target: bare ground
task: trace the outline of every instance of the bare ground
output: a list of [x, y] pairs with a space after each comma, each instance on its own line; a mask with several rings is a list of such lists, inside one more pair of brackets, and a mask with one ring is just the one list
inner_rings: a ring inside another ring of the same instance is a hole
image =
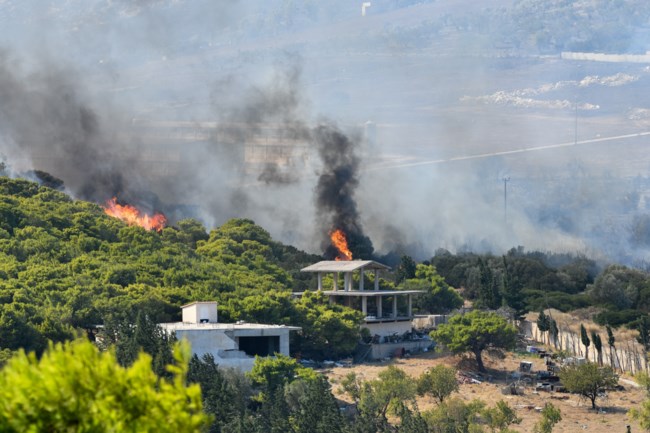
[[[517, 411], [519, 417], [524, 420], [513, 429], [522, 432], [531, 432], [534, 424], [541, 418], [538, 409], [549, 401], [561, 410], [563, 420], [554, 428], [554, 433], [570, 433], [584, 431], [592, 433], [625, 433], [627, 424], [632, 425], [632, 432], [643, 432], [638, 423], [628, 418], [627, 411], [644, 400], [644, 391], [634, 386], [629, 377], [622, 377], [621, 383], [626, 390], [608, 392], [605, 398], [597, 400], [598, 412], [592, 411], [590, 401], [573, 394], [563, 393], [536, 392], [532, 386], [525, 387], [523, 396], [502, 395], [501, 388], [507, 383], [511, 373], [516, 370], [520, 361], [524, 360], [533, 362], [533, 370], [545, 370], [543, 360], [529, 355], [509, 354], [503, 360], [486, 356], [484, 361], [490, 378], [479, 384], [460, 384], [459, 396], [465, 400], [480, 399], [491, 405], [502, 399]], [[342, 395], [338, 384], [343, 377], [352, 371], [366, 380], [374, 379], [380, 371], [390, 365], [395, 365], [414, 377], [418, 376], [429, 368], [439, 364], [444, 364], [463, 371], [472, 371], [474, 363], [470, 360], [442, 354], [429, 352], [408, 358], [376, 363], [361, 364], [350, 367], [337, 367], [327, 371], [335, 395], [342, 400], [348, 400], [346, 396]], [[421, 411], [430, 409], [436, 404], [431, 398], [418, 398], [418, 405]]]

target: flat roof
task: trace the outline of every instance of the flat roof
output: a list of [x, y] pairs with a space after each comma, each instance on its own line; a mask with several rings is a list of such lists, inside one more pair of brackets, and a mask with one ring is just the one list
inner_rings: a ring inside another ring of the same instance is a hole
[[301, 327], [282, 325], [256, 324], [252, 323], [199, 323], [177, 322], [165, 323], [158, 324], [163, 328], [169, 330], [282, 330], [297, 331], [302, 329]]
[[301, 272], [350, 272], [362, 269], [390, 270], [390, 267], [371, 260], [351, 260], [349, 261], [321, 261], [301, 269]]
[[323, 291], [324, 294], [330, 296], [360, 296], [364, 297], [382, 296], [405, 295], [410, 295], [424, 293], [424, 290], [352, 290], [346, 291], [342, 290]]
[[180, 309], [185, 308], [193, 305], [200, 304], [218, 305], [218, 302], [216, 301], [195, 301], [181, 306]]

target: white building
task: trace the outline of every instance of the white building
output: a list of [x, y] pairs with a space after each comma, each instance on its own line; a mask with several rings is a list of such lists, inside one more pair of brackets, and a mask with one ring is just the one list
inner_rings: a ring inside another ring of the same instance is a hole
[[271, 356], [277, 353], [289, 356], [289, 335], [291, 331], [297, 331], [302, 328], [292, 326], [244, 323], [227, 324], [218, 322], [217, 302], [194, 302], [181, 307], [183, 322], [159, 324], [168, 333], [174, 332], [178, 340], [185, 339], [191, 344], [192, 352], [200, 358], [205, 354], [212, 354], [217, 364], [223, 367], [233, 367], [245, 372], [252, 369], [255, 356]]

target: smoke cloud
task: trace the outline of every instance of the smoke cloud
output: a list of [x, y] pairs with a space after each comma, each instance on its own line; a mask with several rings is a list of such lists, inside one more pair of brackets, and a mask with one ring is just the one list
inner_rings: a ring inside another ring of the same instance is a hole
[[[278, 239], [314, 253], [328, 250], [327, 232], [338, 227], [346, 232], [355, 257], [366, 258], [391, 252], [427, 259], [438, 249], [503, 252], [519, 244], [531, 249], [580, 252], [636, 264], [647, 256], [650, 186], [645, 134], [650, 126], [650, 70], [642, 64], [571, 61], [520, 44], [544, 38], [529, 37], [515, 20], [494, 25], [495, 16], [506, 17], [511, 10], [500, 2], [487, 2], [484, 9], [469, 12], [444, 1], [378, 2], [362, 18], [358, 6], [343, 0], [319, 2], [179, 0], [174, 2], [74, 0], [50, 9], [33, 0], [0, 3], [0, 150], [15, 173], [49, 173], [76, 197], [101, 202], [113, 196], [147, 210], [163, 211], [172, 222], [191, 215], [212, 229], [232, 217], [251, 217]], [[638, 39], [629, 46], [644, 47], [647, 41]], [[373, 130], [362, 131], [369, 119]]]
[[[322, 125], [314, 129], [313, 135], [323, 166], [316, 187], [316, 200], [318, 220], [321, 227], [330, 227], [330, 232], [337, 230], [342, 230], [346, 236], [349, 248], [355, 258], [368, 258], [372, 257], [374, 250], [370, 239], [365, 235], [361, 226], [360, 217], [355, 198], [355, 194], [359, 184], [359, 168], [360, 160], [356, 153], [359, 142], [347, 136], [331, 125]], [[336, 248], [329, 243], [329, 236], [322, 245], [327, 259], [334, 259], [338, 254]]]

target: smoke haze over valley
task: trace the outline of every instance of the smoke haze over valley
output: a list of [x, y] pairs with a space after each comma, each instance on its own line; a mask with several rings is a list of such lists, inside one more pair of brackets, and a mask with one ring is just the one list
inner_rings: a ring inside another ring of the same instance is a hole
[[[347, 224], [368, 251], [407, 253], [424, 260], [438, 249], [503, 252], [520, 244], [530, 249], [584, 253], [597, 258], [645, 266], [650, 247], [650, 75], [650, 7], [641, 1], [599, 2], [489, 0], [484, 2], [375, 0], [362, 17], [361, 2], [268, 0], [26, 1], [0, 0], [0, 153], [13, 176], [40, 169], [60, 178], [72, 196], [101, 203], [114, 196], [145, 209], [165, 212], [171, 221], [194, 216], [211, 229], [232, 217], [250, 217], [281, 241], [318, 254], [332, 225]], [[599, 61], [597, 54], [628, 54], [626, 61]], [[593, 53], [577, 61], [562, 52]], [[328, 181], [336, 170], [345, 177]]]

